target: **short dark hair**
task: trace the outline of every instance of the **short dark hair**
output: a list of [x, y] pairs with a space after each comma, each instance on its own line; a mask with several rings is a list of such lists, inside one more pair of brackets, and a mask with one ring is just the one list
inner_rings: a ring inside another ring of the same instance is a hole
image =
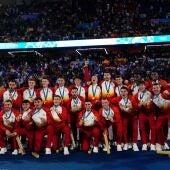
[[53, 95], [55, 96], [52, 98], [57, 97], [61, 99], [61, 96], [57, 95]]
[[76, 79], [80, 79], [81, 81], [81, 77], [80, 76], [76, 76], [75, 75], [74, 80]]
[[108, 100], [108, 98], [104, 97], [100, 100]]
[[37, 97], [33, 100], [35, 101], [39, 101], [38, 100], [42, 101], [42, 98], [41, 97]]
[[65, 80], [65, 77], [63, 75], [59, 75], [57, 79], [60, 79], [58, 78], [63, 79]]
[[118, 78], [124, 78], [120, 75], [116, 75], [115, 78], [115, 79]]
[[153, 86], [160, 85], [159, 83], [154, 83]]
[[121, 89], [121, 90], [124, 89], [128, 91], [128, 88], [126, 86], [122, 86]]
[[3, 101], [5, 102], [10, 102], [12, 105], [12, 100], [8, 99], [8, 100]]
[[78, 92], [78, 88], [74, 86], [71, 90], [77, 90]]
[[145, 85], [145, 81], [142, 80], [138, 82], [139, 86], [141, 84], [143, 84]]
[[88, 102], [90, 102], [91, 104], [91, 100], [87, 99], [86, 98], [85, 103]]
[[36, 83], [36, 79], [33, 77], [31, 77], [27, 80], [30, 81], [35, 81]]
[[26, 103], [30, 103], [30, 101], [28, 100], [24, 100], [23, 99], [22, 104]]
[[43, 79], [47, 79], [49, 82], [49, 76], [47, 75], [45, 75], [41, 78]]
[[14, 79], [12, 79], [8, 81], [8, 83], [11, 82], [13, 82], [17, 84], [16, 80]]

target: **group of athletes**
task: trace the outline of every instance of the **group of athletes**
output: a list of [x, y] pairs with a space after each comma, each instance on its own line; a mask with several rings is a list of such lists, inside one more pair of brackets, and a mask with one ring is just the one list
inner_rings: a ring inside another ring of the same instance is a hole
[[58, 77], [55, 87], [50, 87], [50, 82], [47, 76], [42, 77], [41, 82], [41, 88], [36, 89], [36, 80], [33, 78], [28, 79], [28, 87], [21, 88], [17, 88], [17, 84], [15, 80], [9, 80], [7, 88], [1, 91], [0, 96], [3, 103], [0, 114], [0, 154], [5, 154], [7, 151], [7, 144], [11, 143], [13, 151], [12, 154], [16, 156], [19, 152], [19, 148], [16, 136], [20, 137], [21, 141], [28, 140], [29, 149], [35, 157], [39, 157], [40, 151], [45, 148], [45, 154], [51, 154], [52, 150], [58, 152], [62, 147], [64, 151], [64, 155], [69, 155], [69, 150], [79, 146], [82, 151], [91, 151], [95, 153], [99, 153], [99, 145], [104, 143], [103, 150], [106, 151], [106, 136], [110, 145], [115, 144], [117, 151], [127, 150], [131, 148], [135, 151], [139, 151], [138, 144], [138, 137], [140, 133], [142, 145], [142, 150], [159, 151], [169, 149], [167, 142], [168, 134], [168, 121], [170, 117], [170, 85], [164, 80], [160, 79], [157, 72], [153, 72], [149, 81], [131, 79], [130, 81], [124, 80], [121, 75], [115, 76], [114, 81], [108, 71], [104, 71], [103, 81], [99, 83], [97, 75], [89, 75], [88, 65], [84, 66], [84, 78], [86, 82], [85, 86], [82, 86], [82, 81], [80, 77], [74, 77], [74, 84], [68, 87], [65, 86], [65, 78], [61, 76]]

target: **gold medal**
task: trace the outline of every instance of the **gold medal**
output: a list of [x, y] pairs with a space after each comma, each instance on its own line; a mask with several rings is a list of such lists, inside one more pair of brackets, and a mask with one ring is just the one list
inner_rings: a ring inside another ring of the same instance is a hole
[[107, 97], [110, 97], [110, 95], [111, 94], [107, 93]]
[[33, 102], [33, 97], [30, 97], [30, 102]]

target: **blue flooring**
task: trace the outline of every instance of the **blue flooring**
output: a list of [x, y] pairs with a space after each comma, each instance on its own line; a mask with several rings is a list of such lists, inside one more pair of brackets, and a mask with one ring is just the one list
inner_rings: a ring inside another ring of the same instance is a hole
[[138, 152], [130, 151], [117, 152], [113, 148], [110, 155], [107, 155], [104, 151], [97, 154], [93, 154], [89, 155], [86, 153], [78, 151], [73, 151], [69, 156], [64, 156], [63, 153], [48, 155], [42, 154], [39, 159], [37, 159], [31, 156], [30, 153], [24, 156], [18, 155], [17, 156], [11, 155], [11, 151], [4, 155], [0, 155], [0, 170], [56, 170], [110, 170], [154, 170], [158, 169], [163, 170], [170, 170], [170, 158], [166, 155], [159, 155], [154, 152], [141, 152], [143, 151]]

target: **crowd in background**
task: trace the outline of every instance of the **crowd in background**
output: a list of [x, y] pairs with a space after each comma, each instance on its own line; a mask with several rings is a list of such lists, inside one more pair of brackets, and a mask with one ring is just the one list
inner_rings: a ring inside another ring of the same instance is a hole
[[158, 72], [160, 77], [170, 82], [170, 60], [167, 56], [170, 54], [166, 52], [150, 51], [150, 52], [134, 54], [124, 53], [126, 54], [101, 54], [98, 52], [92, 53], [85, 55], [80, 56], [75, 54], [69, 55], [60, 56], [56, 54], [56, 56], [50, 56], [50, 53], [47, 53], [42, 56], [38, 56], [34, 55], [26, 57], [20, 56], [10, 57], [5, 56], [4, 59], [1, 55], [0, 69], [1, 85], [6, 86], [8, 81], [12, 79], [15, 79], [20, 87], [27, 85], [27, 79], [32, 76], [37, 78], [39, 81], [43, 75], [49, 75], [50, 79], [51, 85], [54, 85], [59, 75], [64, 75], [66, 78], [66, 84], [68, 85], [72, 84], [75, 76], [81, 77], [83, 81], [84, 76], [83, 72], [83, 68], [85, 60], [89, 60], [89, 70], [91, 75], [97, 74], [99, 79], [102, 80], [103, 76], [103, 71], [107, 69], [111, 72], [113, 78], [118, 74], [122, 75], [124, 79], [129, 79], [135, 75], [138, 74], [146, 80], [149, 79], [150, 73], [154, 71]]
[[0, 6], [0, 42], [34, 41], [62, 40], [73, 39], [99, 38], [132, 36], [153, 35], [169, 34], [170, 32], [169, 26], [170, 22], [170, 15], [169, 0], [143, 0], [137, 1], [129, 0], [125, 1], [119, 0], [56, 0], [55, 2], [37, 1], [33, 1], [29, 4], [10, 6]]
[[[20, 5], [6, 6], [0, 5], [0, 42], [33, 41], [58, 40], [96, 38], [119, 37], [130, 36], [151, 35], [170, 34], [169, 24], [170, 9], [168, 0], [143, 0], [135, 1], [129, 0], [125, 1], [119, 0], [59, 0], [51, 1], [41, 0], [34, 1], [29, 0], [30, 3], [25, 3]], [[71, 84], [73, 82], [73, 78], [78, 73], [83, 78], [83, 68], [84, 60], [90, 60], [90, 70], [91, 74], [98, 74], [99, 79], [102, 79], [104, 69], [110, 69], [113, 75], [113, 79], [116, 74], [120, 74], [126, 79], [128, 79], [135, 74], [140, 74], [142, 77], [149, 78], [150, 72], [155, 71], [159, 72], [159, 75], [168, 81], [170, 80], [169, 73], [170, 68], [169, 53], [162, 51], [150, 51], [147, 53], [129, 54], [127, 51], [122, 54], [105, 54], [93, 53], [82, 56], [71, 55], [53, 56], [50, 53], [41, 57], [31, 56], [24, 58], [16, 55], [15, 57], [7, 58], [1, 56], [0, 69], [1, 85], [6, 85], [9, 79], [16, 79], [20, 87], [24, 85], [29, 76], [34, 76], [38, 79], [44, 75], [49, 75], [51, 79], [52, 85], [56, 83], [57, 75], [64, 74], [67, 79], [67, 84]]]

